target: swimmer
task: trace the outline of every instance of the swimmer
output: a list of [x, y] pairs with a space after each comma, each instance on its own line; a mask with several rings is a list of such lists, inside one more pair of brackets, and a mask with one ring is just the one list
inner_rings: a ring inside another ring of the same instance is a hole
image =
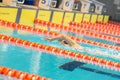
[[76, 42], [70, 38], [70, 37], [66, 35], [61, 34], [52, 38], [45, 38], [45, 40], [50, 41], [52, 41], [57, 40], [65, 46], [74, 48], [74, 49], [82, 51], [89, 52], [89, 54], [96, 55], [100, 55], [106, 57], [114, 58], [115, 59], [119, 59], [120, 61], [120, 56], [111, 55], [111, 54], [103, 52], [97, 49], [94, 49], [90, 50], [92, 49], [87, 49], [81, 46]]
[[70, 38], [70, 37], [66, 35], [61, 34], [52, 38], [45, 38], [45, 40], [50, 41], [52, 41], [57, 40], [65, 46], [70, 47], [71, 47], [77, 50], [81, 50], [85, 51], [86, 49], [81, 46], [76, 42]]

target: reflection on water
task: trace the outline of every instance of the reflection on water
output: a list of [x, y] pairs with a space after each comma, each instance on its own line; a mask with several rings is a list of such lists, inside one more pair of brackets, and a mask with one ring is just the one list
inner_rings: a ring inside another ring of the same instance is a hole
[[1, 45], [2, 45], [1, 48], [2, 51], [6, 52], [8, 49], [9, 45], [8, 44], [0, 44]]
[[117, 61], [115, 60], [120, 60], [120, 51], [113, 50], [111, 49], [107, 49], [99, 47], [100, 48], [96, 47], [92, 48], [94, 47], [89, 48], [91, 47], [86, 47], [87, 54], [94, 56], [103, 58], [112, 60]]
[[32, 55], [31, 59], [29, 60], [31, 61], [30, 64], [30, 72], [36, 74], [38, 74], [39, 73], [40, 65], [41, 67], [40, 62], [42, 54], [43, 53], [39, 51], [38, 53], [37, 51], [37, 55]]

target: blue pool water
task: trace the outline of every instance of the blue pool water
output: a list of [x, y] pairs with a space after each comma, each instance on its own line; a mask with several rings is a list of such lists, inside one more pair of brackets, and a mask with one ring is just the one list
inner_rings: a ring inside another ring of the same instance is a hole
[[[61, 57], [57, 56], [51, 55], [45, 52], [37, 51], [32, 49], [28, 49], [16, 46], [6, 44], [2, 43], [0, 43], [0, 66], [4, 66], [10, 68], [18, 70], [25, 72], [32, 73], [37, 75], [44, 76], [53, 80], [120, 80], [120, 73], [118, 72], [105, 69], [101, 68], [97, 66], [92, 65], [79, 62], [75, 61], [74, 61], [71, 59]], [[46, 36], [34, 35], [32, 34], [26, 35], [12, 34], [11, 36], [35, 42], [39, 42], [38, 43], [52, 46], [56, 47], [73, 51], [76, 51], [73, 49], [62, 46], [59, 42], [55, 41], [51, 42], [45, 41], [44, 38]], [[80, 44], [84, 47], [88, 49], [92, 49], [94, 51], [95, 49], [99, 50], [103, 52], [107, 51], [108, 52], [111, 54], [116, 54], [117, 56], [119, 52], [116, 51], [113, 53], [113, 50], [106, 49], [99, 47], [94, 46], [85, 44]], [[106, 58], [104, 59], [109, 59], [115, 61], [120, 62], [119, 60], [114, 59], [102, 56], [92, 54], [84, 52], [79, 52], [83, 54], [93, 55], [99, 57]], [[4, 80], [3, 77], [0, 77], [1, 78], [0, 80]], [[10, 34], [5, 34], [8, 35]], [[76, 52], [78, 52], [77, 50]]]

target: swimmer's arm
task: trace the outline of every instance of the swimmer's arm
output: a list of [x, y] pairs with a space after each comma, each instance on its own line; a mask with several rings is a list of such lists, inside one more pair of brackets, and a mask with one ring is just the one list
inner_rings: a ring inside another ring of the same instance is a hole
[[50, 41], [54, 41], [55, 40], [63, 38], [61, 37], [63, 36], [59, 35], [57, 36], [56, 36], [52, 38], [45, 38], [45, 40]]
[[71, 46], [72, 46], [78, 43], [76, 43], [76, 42], [66, 35], [60, 35], [56, 36], [52, 38], [46, 38], [45, 40], [51, 41], [56, 40], [64, 40]]

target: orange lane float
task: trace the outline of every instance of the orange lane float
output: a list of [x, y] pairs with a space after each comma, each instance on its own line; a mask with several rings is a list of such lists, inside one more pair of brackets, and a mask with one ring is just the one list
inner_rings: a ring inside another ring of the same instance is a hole
[[1, 75], [10, 76], [10, 77], [19, 79], [24, 80], [52, 80], [49, 78], [47, 78], [39, 76], [32, 74], [30, 74], [28, 73], [15, 70], [12, 70], [12, 69], [1, 66], [0, 67], [0, 73]]
[[79, 23], [71, 21], [69, 24], [75, 26], [85, 25], [92, 26], [99, 28], [110, 29], [108, 30], [120, 31], [117, 29], [120, 29], [120, 25], [115, 25], [106, 23], [104, 24], [100, 24], [96, 23], [94, 24], [90, 22], [83, 21], [82, 23]]
[[96, 24], [101, 25], [103, 25], [107, 28], [112, 28], [110, 29], [114, 28], [112, 29], [118, 29], [119, 28], [120, 30], [120, 25], [119, 24], [115, 22], [116, 23], [108, 23], [110, 22], [106, 23], [100, 22], [96, 22]]
[[[90, 36], [91, 37], [105, 40], [114, 42], [119, 44], [120, 42], [120, 38], [113, 37], [112, 36], [108, 36], [103, 34], [99, 34], [94, 32], [90, 32], [85, 30], [82, 30], [76, 27], [63, 26], [62, 24], [62, 27], [56, 27], [58, 28], [57, 29], [65, 31], [72, 32], [77, 34], [81, 34], [86, 36]], [[54, 26], [48, 26], [52, 28], [56, 28], [55, 25], [55, 23], [51, 23], [53, 25], [54, 24]], [[102, 37], [103, 35], [104, 37], [105, 38]], [[112, 39], [114, 38], [115, 40]], [[35, 24], [37, 24], [36, 22]], [[38, 24], [40, 24], [39, 22]], [[36, 19], [35, 18], [35, 20], [36, 20]], [[47, 25], [47, 24], [46, 23], [46, 25]]]
[[102, 28], [102, 29], [106, 30], [119, 31], [120, 30], [120, 26], [112, 25], [107, 25], [97, 24], [89, 25], [91, 24], [87, 24], [85, 25], [93, 26], [98, 28]]
[[[120, 30], [120, 26], [116, 26], [108, 25], [96, 24], [98, 23], [94, 24], [93, 24], [89, 22], [85, 23], [84, 22], [82, 23], [72, 22], [68, 23], [72, 26], [79, 26], [80, 27], [85, 26], [89, 26], [89, 28], [88, 29], [92, 27], [99, 29], [110, 30], [115, 31], [119, 31]], [[77, 24], [79, 25], [76, 25]]]
[[[59, 33], [49, 31], [40, 29], [38, 28], [34, 28], [30, 26], [23, 25], [19, 24], [15, 24], [17, 25], [16, 29], [18, 30], [22, 30], [30, 32], [35, 34], [39, 34], [40, 36], [40, 34], [54, 37], [55, 36], [59, 35]], [[83, 43], [97, 46], [102, 47], [113, 49], [118, 50], [120, 50], [120, 47], [118, 46], [114, 46], [107, 44], [102, 43], [93, 41], [80, 38], [74, 37], [75, 36], [70, 36], [71, 38], [72, 39], [78, 42], [79, 42]], [[89, 35], [93, 35], [98, 37], [98, 36], [102, 38], [103, 40], [104, 38], [107, 39], [107, 38], [113, 41], [118, 42], [120, 43], [120, 39], [117, 39], [110, 36], [100, 35], [101, 34], [97, 35], [99, 34], [95, 34], [91, 32], [90, 34], [89, 32]], [[79, 31], [81, 30], [77, 30], [76, 32], [80, 32], [80, 33], [84, 34], [87, 33], [83, 30]], [[12, 26], [8, 26], [10, 27], [14, 29], [14, 27]], [[68, 30], [73, 30], [70, 28], [68, 28]], [[9, 39], [13, 41], [15, 40], [13, 39]], [[8, 21], [5, 21], [3, 20], [4, 23]], [[9, 24], [14, 24], [12, 22]], [[58, 27], [62, 27], [64, 26], [60, 26]], [[16, 42], [20, 42], [22, 41], [18, 41]]]
[[108, 34], [115, 36], [120, 36], [120, 30], [118, 29], [114, 29], [110, 27], [106, 28], [104, 25], [102, 28], [102, 25], [97, 25], [97, 26], [94, 24], [92, 24], [88, 23], [90, 24], [79, 23], [73, 22], [68, 23], [71, 25], [69, 26], [72, 26], [82, 29], [93, 31], [101, 33]]
[[120, 25], [120, 23], [118, 22], [109, 21], [108, 23], [100, 22], [96, 22], [99, 24], [107, 25], [111, 25], [119, 27]]
[[[112, 70], [115, 70], [120, 72], [120, 63], [115, 62], [106, 60], [99, 58], [94, 57], [83, 54], [73, 52], [66, 50], [64, 50], [50, 46], [48, 46], [41, 44], [36, 43], [25, 40], [24, 40], [17, 38], [12, 37], [0, 34], [0, 42], [5, 42], [10, 44], [15, 45], [26, 48], [37, 50], [44, 51], [42, 52], [47, 52], [54, 55], [65, 57], [73, 59], [77, 61], [80, 61], [86, 63], [95, 65], [105, 68]], [[5, 71], [3, 67], [0, 67], [0, 74], [8, 75], [9, 76], [13, 77], [17, 78], [16, 77], [20, 79], [22, 78], [23, 79], [23, 78], [29, 80], [28, 78], [28, 74], [26, 73], [22, 73], [22, 77], [21, 78], [20, 71], [18, 76], [18, 74], [15, 76], [14, 76], [12, 71], [10, 71], [12, 70], [8, 68], [7, 70], [5, 67]], [[29, 75], [29, 77], [31, 76], [33, 75]], [[33, 78], [32, 76], [30, 79]], [[36, 80], [38, 80], [37, 78]], [[48, 80], [47, 78], [46, 80]], [[15, 74], [15, 71], [14, 72]]]
[[[120, 26], [112, 25], [105, 25], [99, 24], [95, 24], [92, 26], [102, 28], [106, 30], [120, 31], [118, 30], [120, 30]], [[88, 25], [89, 25], [89, 24], [88, 23]]]

